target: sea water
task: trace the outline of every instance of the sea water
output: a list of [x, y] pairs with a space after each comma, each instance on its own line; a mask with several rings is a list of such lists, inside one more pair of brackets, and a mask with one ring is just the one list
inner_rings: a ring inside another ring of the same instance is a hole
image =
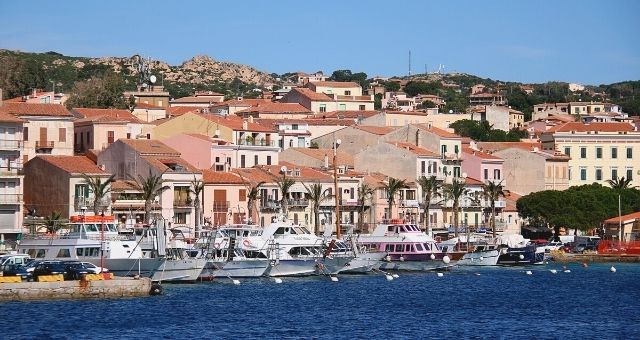
[[433, 273], [401, 273], [399, 278], [389, 281], [382, 275], [341, 275], [338, 282], [332, 282], [328, 277], [284, 278], [282, 283], [276, 284], [273, 279], [244, 279], [239, 286], [226, 279], [204, 283], [175, 285], [165, 284], [163, 296], [106, 300], [52, 301], [0, 303], [0, 338], [113, 339], [129, 338], [140, 339], [269, 338], [456, 338], [607, 339], [627, 339], [640, 338], [640, 264], [615, 264], [617, 273], [610, 273], [610, 264], [593, 264], [585, 268], [577, 264], [567, 266], [571, 273], [565, 273], [560, 264], [522, 268], [456, 268], [440, 277]]

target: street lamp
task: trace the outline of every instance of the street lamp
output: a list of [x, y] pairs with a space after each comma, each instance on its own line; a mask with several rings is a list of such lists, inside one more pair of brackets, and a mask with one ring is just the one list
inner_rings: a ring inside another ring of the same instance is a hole
[[340, 139], [335, 140], [335, 135], [334, 133], [333, 154], [334, 181], [335, 200], [336, 206], [336, 239], [340, 239], [341, 235], [340, 216], [340, 205], [339, 196], [340, 198], [339, 192], [337, 176], [337, 148], [342, 143]]

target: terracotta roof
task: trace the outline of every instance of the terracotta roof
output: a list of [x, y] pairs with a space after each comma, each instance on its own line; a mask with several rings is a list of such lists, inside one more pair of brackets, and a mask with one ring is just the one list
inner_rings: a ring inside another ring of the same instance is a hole
[[243, 98], [241, 99], [233, 99], [225, 101], [212, 104], [213, 107], [224, 106], [244, 106], [248, 107], [257, 105], [261, 103], [265, 103], [272, 102], [268, 99], [264, 99], [260, 98], [256, 99], [247, 99]]
[[[161, 172], [179, 172], [198, 173], [202, 171], [193, 166], [185, 160], [179, 157], [165, 156], [142, 156], [141, 158], [148, 162], [152, 166]], [[181, 169], [179, 170], [172, 168], [175, 165], [179, 165]]]
[[[175, 99], [170, 101], [170, 103], [191, 103], [208, 104], [219, 103], [221, 102], [217, 99], [219, 98], [204, 96], [192, 96], [188, 97], [184, 97]], [[224, 95], [220, 95], [218, 96], [222, 96]]]
[[210, 114], [192, 113], [208, 120], [227, 127], [233, 130], [240, 131], [268, 132], [276, 132], [276, 130], [272, 127], [254, 122], [252, 123], [247, 120], [247, 129], [243, 129], [243, 119], [237, 116], [233, 115], [222, 116], [218, 115]]
[[2, 111], [1, 106], [0, 109], [0, 122], [7, 123], [24, 123], [24, 120], [20, 119], [13, 115]]
[[433, 152], [421, 147], [416, 146], [410, 143], [405, 142], [393, 141], [387, 141], [388, 144], [391, 144], [397, 147], [405, 149], [419, 156], [435, 157], [439, 157], [439, 155]]
[[597, 122], [585, 124], [578, 122], [569, 122], [564, 124], [553, 127], [548, 130], [550, 132], [569, 132], [573, 131], [580, 132], [596, 132], [594, 131], [603, 132], [630, 132], [635, 130], [633, 125], [629, 123], [623, 122]]
[[368, 118], [377, 114], [381, 113], [381, 111], [371, 110], [357, 111], [354, 110], [350, 111], [333, 111], [322, 114], [327, 118], [336, 118], [338, 117], [349, 118], [353, 119], [362, 117], [363, 118]]
[[348, 82], [328, 81], [320, 81], [316, 82], [309, 82], [312, 84], [316, 86], [317, 87], [328, 87], [345, 88], [360, 87], [359, 83], [353, 82]]
[[318, 93], [311, 90], [307, 88], [294, 88], [285, 95], [285, 98], [295, 93], [297, 93], [302, 96], [307, 98], [312, 101], [317, 101], [332, 102], [333, 100], [332, 98], [323, 93]]
[[44, 116], [67, 117], [74, 117], [63, 105], [55, 104], [46, 104], [17, 103], [5, 102], [0, 108], [0, 112], [2, 112], [19, 116]]
[[[293, 178], [297, 181], [333, 181], [332, 175], [326, 172], [309, 167], [301, 166], [286, 162], [281, 161], [278, 165], [264, 166], [260, 166], [261, 169], [275, 175], [275, 176], [280, 177], [280, 169], [282, 166], [286, 166], [288, 170], [287, 177]], [[300, 176], [293, 176], [292, 172], [295, 170], [300, 170]]]
[[424, 124], [411, 124], [413, 125], [420, 129], [425, 131], [429, 131], [441, 137], [446, 138], [456, 138], [461, 139], [461, 136], [460, 136], [456, 134], [433, 126], [429, 127], [428, 125]]
[[170, 107], [166, 108], [166, 111], [168, 115], [173, 116], [180, 116], [186, 113], [193, 112], [199, 112], [203, 109], [201, 107], [187, 106], [173, 106], [175, 107]]
[[186, 135], [196, 138], [219, 145], [228, 145], [232, 143], [220, 138], [216, 138], [201, 134], [195, 133], [187, 133]]
[[115, 181], [111, 183], [111, 190], [114, 191], [124, 191], [128, 190], [137, 191], [136, 187], [135, 186], [131, 181], [123, 180], [115, 180]]
[[[324, 156], [327, 155], [328, 157], [329, 165], [333, 167], [333, 149], [328, 149], [320, 148], [316, 149], [304, 148], [289, 148], [291, 149], [308, 156], [318, 160], [324, 161]], [[338, 148], [338, 150], [336, 153], [336, 160], [339, 165], [346, 165], [352, 167], [354, 166], [354, 161], [353, 156], [349, 154], [342, 151]]]
[[203, 182], [206, 184], [246, 184], [239, 175], [233, 172], [219, 172], [206, 169], [202, 170], [203, 176]]
[[22, 102], [22, 103], [26, 102], [26, 100], [30, 99], [34, 99], [40, 97], [50, 96], [54, 96], [55, 95], [52, 91], [48, 91], [36, 90], [36, 92], [34, 96], [33, 92], [26, 96], [21, 96], [8, 99], [5, 99], [4, 102], [9, 102], [18, 103]]
[[144, 123], [132, 114], [128, 110], [118, 109], [109, 109], [87, 108], [74, 108], [72, 111], [78, 116], [86, 121], [116, 121], [136, 123]]
[[383, 185], [386, 180], [387, 176], [381, 173], [375, 172], [367, 174], [363, 177], [363, 181], [371, 186], [375, 188], [379, 188], [383, 186]]
[[153, 155], [172, 156], [179, 157], [180, 153], [162, 142], [157, 140], [139, 139], [119, 139], [119, 141], [129, 146], [138, 152], [142, 155]]
[[502, 158], [495, 156], [492, 155], [488, 153], [472, 149], [468, 147], [462, 147], [462, 152], [465, 153], [470, 154], [482, 159], [491, 160], [502, 160]]
[[152, 109], [162, 110], [166, 109], [166, 107], [154, 105], [153, 104], [145, 103], [139, 102], [141, 103], [136, 103], [135, 108], [136, 109]]
[[265, 102], [248, 108], [237, 112], [235, 114], [248, 113], [268, 114], [275, 113], [297, 113], [310, 114], [313, 112], [298, 103], [289, 103], [269, 102]]
[[45, 156], [36, 156], [36, 157], [57, 167], [71, 174], [77, 174], [108, 175], [108, 174], [94, 163], [88, 158], [84, 156], [74, 156], [52, 155], [47, 155]]
[[380, 126], [372, 126], [356, 125], [358, 126], [354, 126], [354, 128], [360, 130], [373, 134], [380, 135], [384, 135], [396, 130], [396, 127]]
[[617, 217], [610, 218], [604, 221], [604, 223], [619, 223], [621, 219], [623, 223], [627, 223], [637, 219], [640, 219], [640, 212], [634, 212], [635, 213], [620, 216], [622, 217], [615, 216]]
[[353, 119], [346, 118], [344, 119], [330, 119], [314, 118], [312, 119], [305, 119], [305, 121], [308, 125], [313, 126], [351, 126], [356, 124]]
[[251, 184], [255, 185], [261, 182], [270, 183], [275, 183], [276, 179], [275, 175], [268, 172], [264, 171], [260, 168], [240, 168], [236, 169], [231, 170], [237, 174], [246, 181], [250, 182]]

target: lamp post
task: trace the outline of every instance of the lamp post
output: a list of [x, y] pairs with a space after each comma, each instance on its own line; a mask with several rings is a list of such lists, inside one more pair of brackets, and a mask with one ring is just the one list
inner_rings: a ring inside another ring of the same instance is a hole
[[337, 148], [341, 143], [340, 139], [335, 140], [335, 133], [334, 136], [333, 151], [334, 185], [335, 196], [336, 210], [336, 238], [340, 240], [341, 234], [340, 217], [340, 198], [338, 185], [337, 170]]
[[103, 267], [104, 269], [104, 210], [102, 210], [101, 215], [101, 244], [100, 249], [101, 253], [100, 260], [100, 264], [101, 270], [100, 268], [101, 272]]

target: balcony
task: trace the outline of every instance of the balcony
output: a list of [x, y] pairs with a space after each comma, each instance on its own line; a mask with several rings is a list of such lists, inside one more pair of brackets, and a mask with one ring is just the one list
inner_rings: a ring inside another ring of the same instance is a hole
[[0, 204], [19, 204], [23, 203], [23, 195], [21, 194], [10, 194], [0, 193]]
[[54, 147], [54, 142], [52, 141], [35, 141], [35, 148], [36, 150], [53, 149]]
[[419, 203], [418, 200], [414, 199], [413, 200], [403, 199], [404, 200], [400, 200], [400, 206], [402, 207], [417, 208], [419, 207]]
[[446, 178], [445, 174], [441, 172], [439, 173], [421, 173], [419, 177], [424, 177], [428, 179], [429, 178], [432, 176], [435, 176], [436, 180], [440, 181], [444, 181]]
[[[358, 200], [354, 198], [355, 199], [343, 199], [339, 200], [340, 202], [340, 206], [345, 207], [357, 207], [358, 205]], [[319, 205], [322, 206], [334, 206], [336, 205], [335, 201], [336, 202], [334, 198], [330, 198], [325, 200]]]
[[264, 139], [259, 139], [255, 140], [250, 138], [251, 139], [245, 139], [241, 138], [236, 141], [237, 146], [238, 145], [249, 146], [267, 146], [276, 147], [278, 146], [277, 141], [271, 140], [271, 141]]
[[193, 200], [189, 197], [183, 198], [185, 197], [180, 197], [182, 198], [174, 198], [173, 205], [175, 207], [189, 207], [193, 206]]
[[18, 163], [11, 163], [8, 165], [0, 165], [0, 177], [13, 177], [20, 176], [24, 175], [24, 170], [23, 172], [22, 164]]
[[21, 140], [11, 140], [3, 139], [1, 140], [0, 141], [0, 150], [22, 150], [25, 143]]
[[212, 205], [213, 212], [227, 212], [230, 206], [229, 201], [214, 201]]
[[261, 210], [276, 210], [280, 209], [280, 202], [278, 201], [271, 200], [261, 201]]
[[287, 202], [287, 206], [290, 207], [307, 207], [309, 204], [309, 200], [303, 199], [288, 199]]

